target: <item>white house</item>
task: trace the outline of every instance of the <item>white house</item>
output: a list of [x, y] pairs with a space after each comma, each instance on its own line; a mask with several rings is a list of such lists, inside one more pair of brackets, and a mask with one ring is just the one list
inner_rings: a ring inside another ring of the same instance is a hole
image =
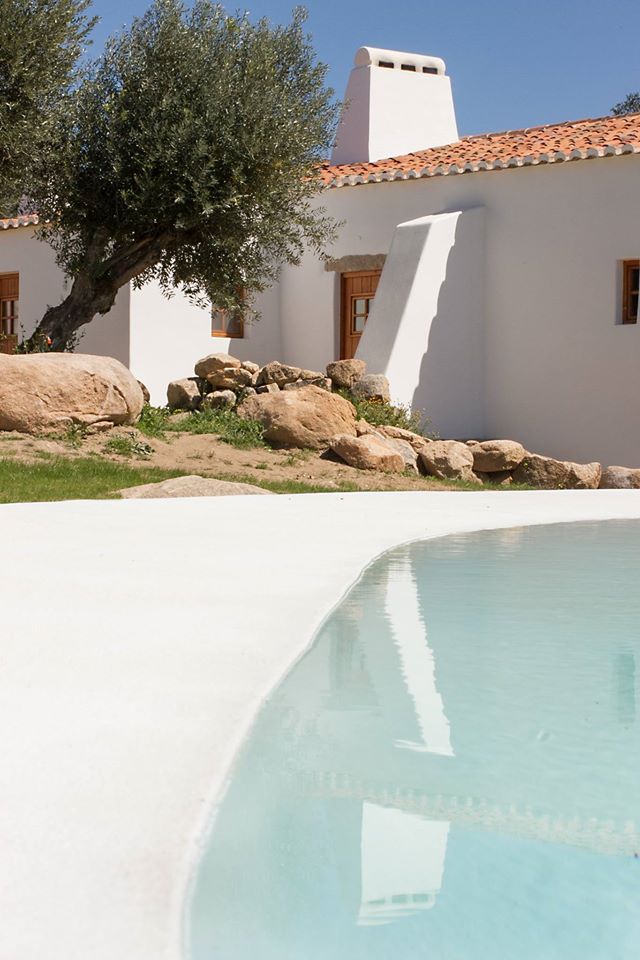
[[[283, 267], [278, 284], [259, 299], [260, 320], [240, 331], [215, 330], [210, 312], [193, 306], [179, 293], [168, 301], [153, 282], [139, 291], [123, 288], [111, 313], [89, 324], [80, 349], [119, 357], [149, 386], [154, 403], [163, 403], [168, 380], [191, 375], [196, 358], [219, 349], [260, 362], [276, 359], [318, 370], [331, 360], [356, 354], [390, 379], [394, 399], [423, 410], [443, 437], [513, 437], [534, 451], [560, 458], [640, 466], [640, 328], [637, 321], [640, 278], [640, 114], [579, 121], [459, 139], [449, 79], [441, 59], [363, 47], [357, 52], [332, 159], [322, 171], [325, 188], [317, 201], [344, 224], [326, 262], [310, 255], [298, 267]], [[35, 217], [0, 222], [0, 289], [5, 330], [19, 321], [29, 333], [48, 305], [62, 298], [65, 282], [48, 247], [33, 240]]]

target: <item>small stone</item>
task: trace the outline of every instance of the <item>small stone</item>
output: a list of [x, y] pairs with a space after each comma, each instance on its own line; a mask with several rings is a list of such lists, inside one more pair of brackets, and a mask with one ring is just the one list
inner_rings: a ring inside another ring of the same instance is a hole
[[355, 398], [371, 400], [387, 403], [390, 402], [390, 388], [388, 379], [384, 376], [380, 374], [367, 374], [352, 385], [351, 390]]
[[600, 484], [600, 489], [640, 489], [640, 469], [636, 468], [629, 468], [621, 466], [608, 466], [603, 469]]
[[418, 453], [411, 444], [405, 440], [381, 435], [383, 439], [403, 457], [405, 468], [418, 475], [420, 472], [418, 464]]
[[110, 430], [114, 427], [114, 423], [111, 421], [101, 421], [89, 425], [85, 430], [86, 435], [92, 435], [106, 432]]
[[280, 389], [276, 383], [269, 383], [258, 386], [256, 389], [257, 394], [272, 393], [279, 393]]
[[201, 402], [201, 395], [197, 379], [195, 378], [184, 378], [184, 379], [173, 381], [168, 385], [167, 392], [167, 398], [169, 409], [177, 409], [192, 410], [198, 408]]
[[299, 379], [306, 381], [311, 381], [315, 382], [325, 379], [325, 374], [321, 372], [314, 371], [303, 369], [301, 369], [299, 375]]
[[236, 390], [252, 384], [253, 374], [249, 371], [241, 367], [225, 367], [220, 369], [211, 371], [208, 375], [206, 379], [209, 385], [217, 390], [229, 389]]
[[533, 454], [526, 454], [525, 458], [512, 473], [514, 483], [523, 484], [542, 489], [597, 489], [600, 483], [602, 472], [601, 464], [595, 462], [584, 464], [556, 460], [551, 458]]
[[259, 386], [274, 383], [281, 389], [285, 383], [294, 382], [299, 379], [302, 372], [300, 368], [281, 363], [278, 361], [271, 361], [263, 367], [259, 371], [256, 383]]
[[260, 369], [260, 365], [251, 361], [241, 361], [241, 365], [242, 369], [249, 371], [252, 375], [258, 373]]
[[239, 368], [241, 364], [239, 360], [226, 353], [213, 353], [199, 360], [195, 365], [194, 371], [197, 376], [208, 380], [209, 375], [215, 371], [230, 367]]
[[472, 444], [467, 444], [473, 451], [474, 471], [491, 473], [514, 469], [521, 463], [527, 453], [520, 443], [510, 440], [490, 440]]
[[205, 397], [204, 404], [205, 405], [211, 408], [231, 408], [235, 406], [237, 398], [235, 393], [229, 389], [212, 391]]
[[326, 372], [328, 376], [336, 387], [350, 390], [356, 382], [364, 377], [366, 373], [367, 362], [353, 358], [353, 359], [335, 361], [327, 365]]
[[376, 470], [388, 473], [403, 473], [405, 469], [405, 461], [401, 453], [393, 447], [391, 442], [379, 435], [373, 434], [368, 434], [361, 436], [338, 435], [331, 439], [329, 448], [349, 465], [362, 470]]
[[480, 482], [473, 472], [473, 454], [466, 444], [456, 441], [439, 440], [426, 444], [419, 452], [420, 459], [427, 473], [441, 479], [460, 479]]

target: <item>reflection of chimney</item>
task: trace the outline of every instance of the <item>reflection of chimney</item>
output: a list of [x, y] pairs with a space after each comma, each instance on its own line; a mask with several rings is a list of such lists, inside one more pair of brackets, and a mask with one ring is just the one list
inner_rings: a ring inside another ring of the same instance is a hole
[[362, 812], [361, 865], [361, 903], [357, 925], [372, 925], [391, 922], [407, 915], [433, 907], [442, 882], [450, 822], [427, 820], [417, 815], [364, 801]]
[[450, 81], [446, 75], [444, 61], [435, 57], [403, 53], [362, 46], [357, 52], [348, 83], [343, 111], [331, 160], [333, 164], [375, 161], [457, 141], [458, 135]]

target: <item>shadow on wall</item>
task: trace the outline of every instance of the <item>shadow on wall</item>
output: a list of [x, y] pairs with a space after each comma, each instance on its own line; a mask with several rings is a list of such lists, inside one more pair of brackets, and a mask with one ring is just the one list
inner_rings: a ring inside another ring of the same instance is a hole
[[425, 411], [435, 429], [444, 437], [482, 435], [484, 428], [484, 225], [483, 209], [478, 208], [424, 217], [399, 225], [396, 229], [369, 320], [356, 355], [368, 363], [369, 369], [385, 373], [389, 380], [394, 401]]
[[461, 214], [457, 219], [453, 241], [447, 258], [444, 278], [441, 283], [435, 312], [432, 318], [426, 317], [427, 340], [410, 406], [418, 410], [424, 410], [432, 422], [433, 429], [450, 438], [483, 438], [486, 430], [485, 413], [485, 296], [484, 287], [485, 265], [484, 226], [482, 210], [472, 210]]

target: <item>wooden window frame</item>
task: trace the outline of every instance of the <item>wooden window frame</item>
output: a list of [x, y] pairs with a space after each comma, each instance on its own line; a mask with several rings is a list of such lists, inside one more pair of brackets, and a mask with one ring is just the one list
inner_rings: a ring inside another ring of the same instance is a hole
[[[215, 338], [238, 339], [244, 339], [245, 333], [245, 322], [240, 308], [232, 310], [212, 306], [211, 313], [211, 337]], [[237, 325], [238, 332], [229, 332], [228, 327], [229, 318], [233, 319]], [[217, 317], [221, 323], [218, 328], [214, 328], [214, 323]]]
[[[19, 307], [20, 293], [18, 272], [0, 274], [0, 336], [18, 336], [15, 327], [20, 315]], [[18, 304], [18, 313], [11, 313], [10, 320], [11, 329], [6, 331], [2, 330], [3, 321], [1, 304], [5, 302], [12, 302]], [[15, 284], [15, 292], [10, 295], [4, 293], [4, 286], [13, 280]]]
[[623, 325], [638, 324], [638, 312], [634, 317], [631, 307], [632, 297], [640, 292], [632, 287], [632, 274], [634, 270], [640, 270], [640, 259], [634, 260], [626, 260], [622, 262], [622, 270], [623, 274], [622, 283], [622, 317], [621, 321]]

